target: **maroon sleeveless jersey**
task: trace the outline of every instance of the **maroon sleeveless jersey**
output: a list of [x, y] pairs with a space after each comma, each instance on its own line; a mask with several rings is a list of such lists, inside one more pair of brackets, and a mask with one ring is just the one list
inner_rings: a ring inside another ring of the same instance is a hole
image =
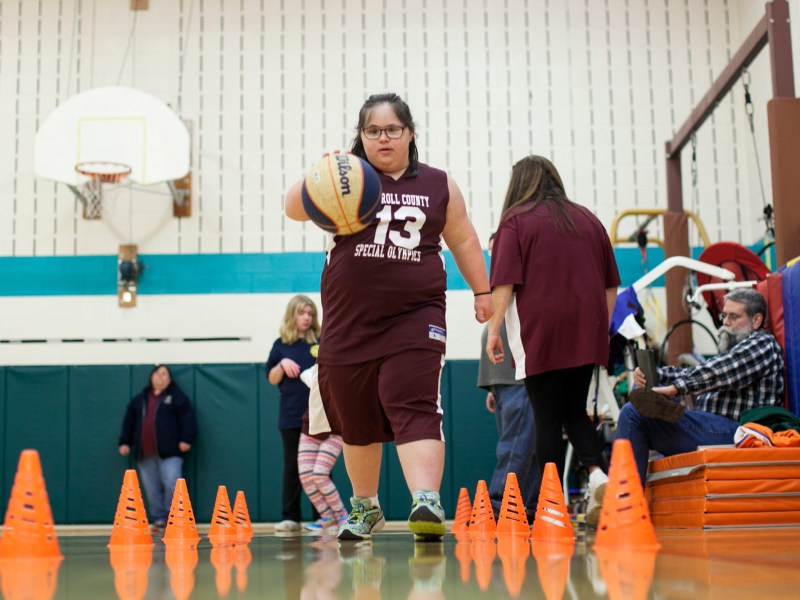
[[318, 364], [354, 364], [414, 348], [445, 352], [445, 300], [446, 278], [441, 242], [449, 198], [447, 173], [420, 163], [418, 173], [415, 177], [402, 176], [398, 181], [379, 173], [382, 187], [381, 205], [374, 222], [365, 229], [352, 235], [334, 236], [329, 244], [321, 281], [321, 294], [323, 319]]

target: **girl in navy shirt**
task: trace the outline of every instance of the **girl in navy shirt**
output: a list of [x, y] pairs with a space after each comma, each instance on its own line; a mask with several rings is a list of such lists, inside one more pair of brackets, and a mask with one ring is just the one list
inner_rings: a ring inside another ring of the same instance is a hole
[[284, 456], [284, 469], [282, 499], [282, 520], [276, 527], [276, 531], [299, 531], [301, 517], [300, 502], [301, 488], [297, 457], [303, 417], [308, 408], [309, 388], [300, 378], [301, 373], [315, 364], [317, 355], [320, 330], [316, 306], [310, 298], [304, 295], [296, 295], [288, 303], [280, 331], [280, 337], [274, 343], [266, 363], [266, 374], [270, 383], [279, 387], [280, 395], [279, 421], [278, 426], [282, 436]]

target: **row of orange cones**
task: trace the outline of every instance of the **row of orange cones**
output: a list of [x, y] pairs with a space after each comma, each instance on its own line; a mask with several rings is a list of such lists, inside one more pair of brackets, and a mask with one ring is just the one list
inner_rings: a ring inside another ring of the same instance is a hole
[[[461, 488], [452, 532], [481, 536], [504, 534], [529, 536], [534, 539], [572, 541], [575, 537], [568, 511], [563, 500], [563, 492], [555, 465], [548, 462], [545, 469], [533, 528], [529, 528], [515, 473], [509, 473], [498, 522], [495, 521], [485, 481], [479, 481], [474, 504], [470, 503], [467, 488]], [[4, 523], [4, 533], [0, 543], [0, 558], [61, 557], [38, 454], [35, 450], [24, 450], [21, 455]], [[659, 547], [629, 442], [625, 439], [614, 442], [608, 483], [595, 541], [596, 546], [612, 546]], [[109, 546], [153, 544], [135, 470], [126, 470]], [[253, 532], [243, 491], [239, 491], [232, 511], [225, 486], [219, 486], [209, 533], [211, 543], [247, 543]], [[196, 542], [200, 539], [185, 482], [180, 478], [175, 486], [164, 542]]]
[[[1, 593], [3, 597], [51, 598], [55, 592], [59, 564], [63, 557], [60, 551], [38, 453], [34, 450], [24, 450], [21, 454], [6, 514], [0, 546]], [[115, 587], [120, 598], [141, 599], [147, 589], [147, 572], [152, 561], [152, 539], [135, 470], [126, 470], [109, 545], [111, 565], [115, 573]], [[226, 596], [232, 584], [232, 570], [235, 565], [237, 587], [242, 592], [246, 587], [246, 570], [252, 558], [247, 544], [254, 535], [243, 491], [239, 491], [232, 511], [225, 486], [219, 486], [209, 534], [212, 547], [210, 559], [217, 572], [216, 583], [219, 594]], [[194, 585], [194, 570], [198, 562], [197, 543], [200, 539], [184, 478], [178, 479], [173, 497], [168, 524], [163, 539], [167, 546], [165, 561], [170, 570], [170, 583], [174, 596], [180, 600], [189, 599]]]
[[[508, 535], [529, 537], [535, 540], [574, 542], [575, 536], [568, 509], [565, 504], [562, 486], [554, 463], [546, 463], [533, 526], [529, 526], [515, 473], [508, 473], [499, 517], [495, 520], [485, 480], [478, 481], [474, 504], [470, 502], [466, 487], [460, 490], [452, 533], [469, 535], [474, 538]], [[641, 548], [659, 548], [629, 440], [616, 440], [613, 446], [609, 477], [595, 539], [595, 546], [621, 546]]]
[[[25, 449], [21, 454], [3, 526], [3, 535], [0, 539], [0, 558], [62, 558], [54, 527], [51, 509], [41, 468], [38, 451]], [[152, 545], [152, 538], [143, 503], [136, 471], [131, 469], [125, 472], [109, 546], [132, 545]], [[219, 486], [208, 536], [212, 544], [240, 544], [249, 542], [254, 535], [243, 491], [238, 491], [232, 510], [225, 486]], [[176, 483], [168, 522], [163, 539], [165, 543], [180, 543], [193, 544], [200, 540], [185, 480], [181, 478]]]
[[[135, 470], [129, 469], [125, 474], [109, 546], [122, 545], [149, 545], [153, 543]], [[241, 490], [237, 491], [234, 505], [232, 510], [225, 485], [219, 485], [208, 535], [209, 541], [213, 544], [246, 544], [252, 539], [253, 530], [244, 494]], [[169, 516], [163, 538], [164, 543], [197, 543], [200, 538], [186, 484], [185, 479], [179, 478], [176, 482]]]

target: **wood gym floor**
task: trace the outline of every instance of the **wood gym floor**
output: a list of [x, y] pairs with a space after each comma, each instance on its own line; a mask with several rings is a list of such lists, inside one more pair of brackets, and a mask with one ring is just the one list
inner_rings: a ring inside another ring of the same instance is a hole
[[441, 543], [415, 543], [404, 523], [391, 523], [370, 542], [340, 544], [334, 537], [315, 534], [275, 534], [271, 525], [255, 525], [256, 535], [247, 546], [212, 547], [204, 534], [196, 551], [167, 552], [158, 536], [151, 551], [111, 553], [107, 546], [110, 528], [56, 527], [63, 560], [0, 560], [2, 598], [51, 599], [126, 599], [217, 598], [422, 600], [487, 598], [612, 599], [797, 598], [800, 594], [800, 528], [717, 530], [656, 530], [661, 549], [656, 552], [598, 552], [593, 548], [594, 534], [579, 530], [575, 545], [547, 547], [527, 539], [458, 540], [449, 533]]

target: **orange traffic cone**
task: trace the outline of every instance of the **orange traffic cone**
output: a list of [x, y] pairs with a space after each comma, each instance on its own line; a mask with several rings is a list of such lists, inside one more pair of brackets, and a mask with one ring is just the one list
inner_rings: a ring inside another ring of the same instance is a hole
[[223, 597], [227, 596], [230, 591], [232, 583], [232, 573], [234, 562], [234, 545], [231, 543], [214, 543], [210, 553], [210, 561], [215, 570], [215, 583], [218, 594]]
[[208, 537], [211, 544], [233, 544], [236, 540], [236, 531], [226, 486], [219, 485], [212, 516]]
[[52, 513], [41, 469], [40, 459], [37, 450], [22, 450], [8, 505], [3, 528], [3, 535], [0, 541], [0, 558], [62, 558], [54, 527]]
[[162, 539], [164, 543], [195, 543], [200, 540], [185, 480], [184, 478], [178, 478], [176, 483], [169, 516], [166, 528]]
[[148, 583], [148, 571], [152, 563], [153, 543], [149, 545], [115, 545], [109, 544], [110, 563], [114, 572], [114, 581], [115, 589], [120, 600], [141, 600], [146, 594]]
[[166, 544], [165, 562], [170, 572], [170, 586], [176, 600], [188, 600], [194, 587], [194, 572], [198, 562], [198, 551], [196, 545], [192, 543], [178, 541]]
[[475, 498], [468, 530], [469, 534], [474, 537], [484, 537], [482, 536], [494, 537], [496, 530], [496, 524], [485, 480], [479, 480], [477, 487]]
[[456, 534], [464, 533], [468, 531], [469, 524], [472, 511], [472, 504], [470, 500], [467, 488], [462, 487], [459, 493], [454, 521], [451, 531], [451, 533]]
[[236, 494], [233, 512], [234, 516], [235, 531], [236, 535], [235, 538], [237, 544], [245, 544], [251, 541], [253, 534], [253, 530], [245, 498], [244, 492], [240, 489]]
[[574, 543], [568, 545], [561, 540], [533, 540], [532, 545], [532, 552], [537, 562], [537, 571], [541, 585], [547, 600], [562, 600], [569, 577], [570, 560], [574, 551]]
[[62, 560], [62, 556], [45, 558], [17, 558], [0, 560], [0, 597], [9, 600], [15, 599], [49, 600], [54, 597], [57, 587], [59, 569]]
[[500, 512], [497, 524], [497, 534], [506, 534], [523, 536], [528, 537], [531, 533], [525, 512], [525, 507], [521, 499], [521, 495], [517, 478], [515, 473], [508, 473]]
[[648, 596], [653, 579], [656, 556], [659, 549], [647, 548], [626, 549], [623, 553], [614, 547], [595, 547], [594, 550], [598, 558], [601, 576], [606, 585], [608, 595], [611, 600], [645, 600]]
[[613, 444], [609, 478], [601, 511], [594, 547], [660, 548], [650, 516], [635, 461], [630, 441], [625, 439], [618, 439]]
[[460, 578], [463, 583], [467, 583], [470, 578], [470, 567], [472, 559], [471, 554], [471, 543], [468, 534], [456, 534], [456, 545], [454, 551], [455, 556], [459, 563], [460, 569]]
[[481, 590], [486, 591], [490, 585], [492, 574], [492, 564], [497, 554], [497, 546], [494, 539], [485, 538], [473, 538], [470, 542], [470, 554], [475, 565], [475, 569], [476, 579]]
[[525, 564], [530, 554], [530, 543], [528, 539], [514, 535], [506, 535], [502, 536], [498, 536], [498, 554], [503, 566], [503, 577], [510, 596], [515, 598], [519, 596], [525, 579]]
[[563, 491], [555, 463], [550, 462], [545, 465], [536, 513], [530, 537], [535, 540], [558, 540], [574, 544], [575, 536], [568, 511], [564, 501]]
[[135, 469], [129, 469], [125, 472], [110, 540], [108, 546], [131, 545], [152, 545], [153, 541], [143, 503], [137, 475]]
[[252, 560], [252, 555], [248, 545], [237, 544], [235, 547], [235, 553], [234, 564], [236, 571], [236, 575], [235, 577], [237, 588], [240, 592], [244, 592], [247, 587], [247, 583], [248, 579], [247, 574], [247, 570]]

